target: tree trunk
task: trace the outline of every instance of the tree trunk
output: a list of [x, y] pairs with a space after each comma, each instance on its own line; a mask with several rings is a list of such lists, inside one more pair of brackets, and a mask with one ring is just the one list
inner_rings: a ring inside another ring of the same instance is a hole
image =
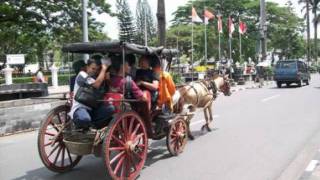
[[158, 30], [159, 44], [160, 46], [164, 46], [165, 48], [166, 42], [166, 26], [165, 9], [165, 0], [158, 0], [157, 14], [158, 26]]

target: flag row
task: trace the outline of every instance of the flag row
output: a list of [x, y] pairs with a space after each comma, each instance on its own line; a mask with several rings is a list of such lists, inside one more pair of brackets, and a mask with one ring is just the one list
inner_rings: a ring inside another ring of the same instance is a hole
[[[191, 18], [192, 23], [197, 23], [195, 22], [201, 23], [205, 23], [206, 25], [210, 22], [208, 21], [211, 20], [215, 19], [215, 17], [217, 17], [218, 31], [219, 33], [223, 33], [222, 19], [221, 15], [219, 15], [215, 16], [213, 13], [206, 9], [204, 11], [204, 20], [201, 19], [198, 15], [195, 8], [193, 6], [192, 8], [192, 14]], [[228, 28], [229, 36], [232, 37], [232, 35], [235, 30], [235, 27], [232, 19], [229, 15], [228, 20]], [[247, 27], [246, 23], [239, 20], [239, 33], [242, 34], [246, 33], [247, 29]]]

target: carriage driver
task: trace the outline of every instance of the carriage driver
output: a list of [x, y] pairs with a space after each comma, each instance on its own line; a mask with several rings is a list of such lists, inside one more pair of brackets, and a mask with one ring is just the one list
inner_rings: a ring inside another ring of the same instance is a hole
[[[73, 99], [72, 107], [69, 115], [73, 120], [77, 128], [88, 129], [91, 124], [99, 124], [103, 121], [110, 119], [112, 115], [115, 110], [113, 106], [107, 106], [102, 104], [97, 108], [93, 109]], [[77, 76], [75, 82], [74, 90], [74, 94], [76, 94], [80, 87], [87, 85], [93, 86], [95, 88], [100, 90], [103, 87], [106, 75], [106, 70], [111, 64], [110, 60], [106, 61], [101, 66], [101, 61], [97, 59], [91, 59], [87, 62], [85, 70], [81, 70]]]

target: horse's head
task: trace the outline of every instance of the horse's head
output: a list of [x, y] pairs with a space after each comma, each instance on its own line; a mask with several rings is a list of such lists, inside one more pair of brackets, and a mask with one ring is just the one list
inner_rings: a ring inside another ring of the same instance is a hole
[[223, 92], [225, 96], [231, 96], [232, 92], [231, 94], [231, 87], [229, 77], [229, 75], [226, 75], [223, 77], [224, 83], [222, 86], [221, 88], [220, 86], [221, 91]]
[[232, 94], [231, 91], [231, 87], [230, 82], [228, 76], [229, 75], [224, 75], [226, 76], [218, 76], [214, 78], [214, 81], [218, 89], [219, 90], [226, 96], [230, 96]]

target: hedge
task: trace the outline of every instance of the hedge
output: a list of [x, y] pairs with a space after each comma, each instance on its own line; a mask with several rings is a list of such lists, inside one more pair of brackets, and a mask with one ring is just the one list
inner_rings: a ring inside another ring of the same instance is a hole
[[[18, 78], [13, 78], [13, 82], [14, 84], [31, 83], [32, 81], [32, 77], [20, 77]], [[58, 78], [58, 84], [61, 85], [68, 85], [69, 83], [69, 77], [70, 77], [74, 76], [72, 75], [69, 76], [68, 74], [66, 75], [59, 75]], [[52, 84], [51, 75], [47, 76], [48, 78], [48, 83], [50, 87]], [[5, 84], [5, 79], [0, 79], [0, 84]]]

